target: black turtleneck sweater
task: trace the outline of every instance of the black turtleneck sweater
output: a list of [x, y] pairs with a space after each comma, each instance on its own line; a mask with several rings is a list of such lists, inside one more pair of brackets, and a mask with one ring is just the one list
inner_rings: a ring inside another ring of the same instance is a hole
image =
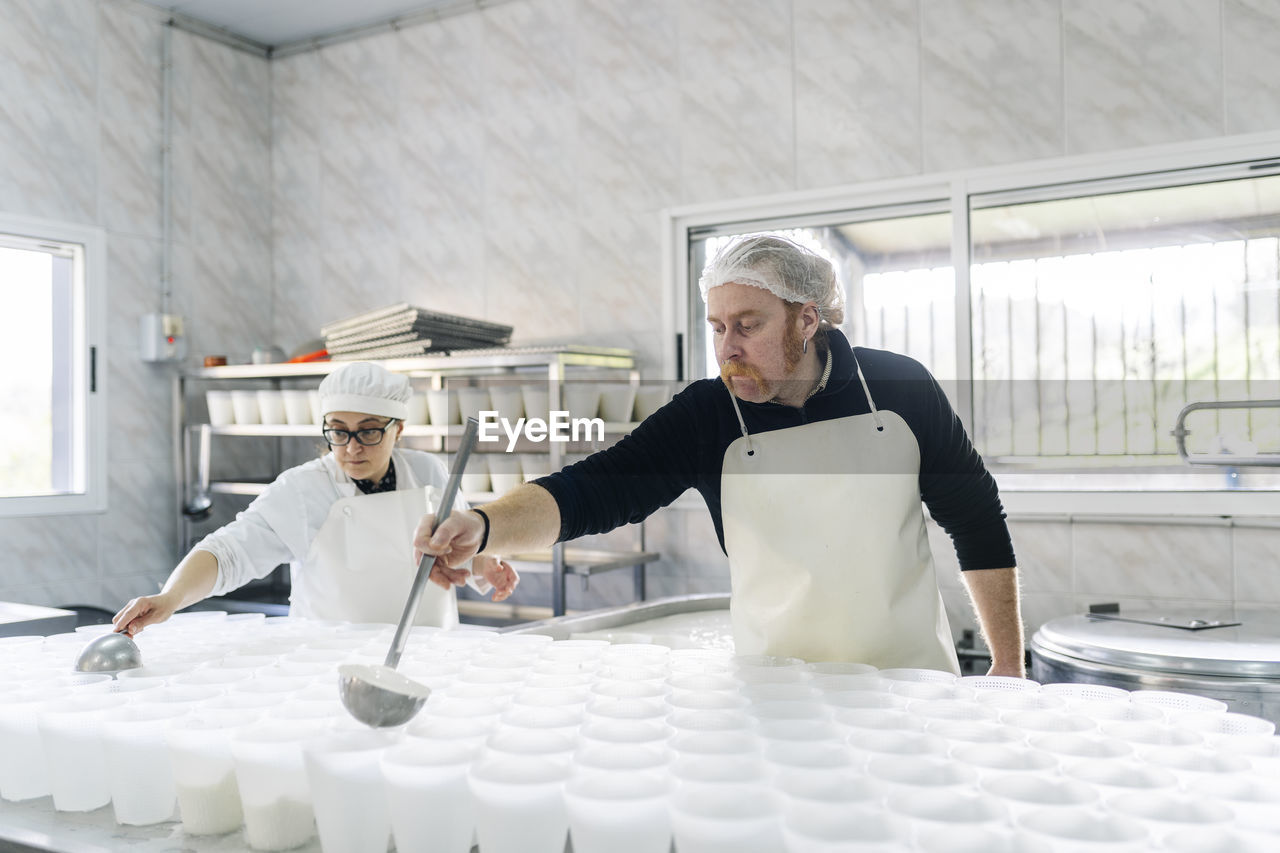
[[[701, 493], [709, 509], [722, 549], [724, 545], [720, 490], [723, 452], [742, 433], [727, 389], [718, 377], [695, 381], [615, 445], [536, 482], [553, 494], [561, 514], [561, 541], [602, 532], [639, 521], [672, 502], [691, 486]], [[919, 482], [921, 496], [932, 517], [952, 537], [962, 570], [1014, 567], [1014, 553], [995, 481], [986, 469], [936, 380], [917, 361], [895, 353], [858, 347], [855, 354], [878, 410], [890, 410], [903, 418], [915, 436], [920, 455]], [[756, 404], [738, 401], [749, 433], [756, 434], [817, 421], [870, 413], [870, 409], [854, 368], [853, 349], [840, 331], [828, 332], [833, 369], [827, 385], [799, 409], [774, 403]], [[823, 470], [840, 473], [840, 459], [829, 459]], [[839, 524], [838, 507], [828, 523]]]

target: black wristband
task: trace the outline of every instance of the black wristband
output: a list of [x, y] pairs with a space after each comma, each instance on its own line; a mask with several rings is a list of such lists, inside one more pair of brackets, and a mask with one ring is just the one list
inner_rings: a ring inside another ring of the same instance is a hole
[[490, 531], [490, 520], [486, 513], [477, 508], [472, 508], [472, 511], [479, 515], [482, 519], [484, 523], [484, 531], [480, 545], [477, 550], [477, 554], [483, 552], [487, 544]]

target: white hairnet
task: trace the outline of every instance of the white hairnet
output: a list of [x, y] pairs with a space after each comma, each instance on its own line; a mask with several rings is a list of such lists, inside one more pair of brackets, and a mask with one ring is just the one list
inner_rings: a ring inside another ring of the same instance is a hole
[[402, 420], [408, 418], [408, 402], [412, 393], [411, 385], [407, 376], [393, 373], [378, 365], [366, 362], [354, 362], [342, 366], [328, 375], [321, 383], [319, 389], [321, 412], [325, 415], [336, 411], [366, 414]]
[[801, 303], [812, 302], [816, 304], [821, 318], [832, 325], [841, 324], [844, 316], [844, 300], [831, 263], [812, 251], [784, 238], [773, 235], [748, 235], [734, 241], [721, 250], [707, 267], [698, 283], [704, 303], [710, 289], [731, 282], [760, 287], [788, 302]]

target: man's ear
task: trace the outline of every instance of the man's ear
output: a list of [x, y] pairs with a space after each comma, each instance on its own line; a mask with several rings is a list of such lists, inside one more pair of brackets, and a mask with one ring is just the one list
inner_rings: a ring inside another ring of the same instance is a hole
[[815, 302], [807, 302], [802, 307], [799, 315], [801, 320], [801, 331], [805, 337], [810, 337], [815, 334], [821, 322], [821, 316]]

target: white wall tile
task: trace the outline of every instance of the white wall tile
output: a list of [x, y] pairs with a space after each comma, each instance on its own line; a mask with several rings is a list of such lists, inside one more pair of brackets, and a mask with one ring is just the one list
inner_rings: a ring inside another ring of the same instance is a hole
[[1280, 529], [1265, 528], [1237, 527], [1232, 529], [1232, 549], [1235, 573], [1234, 600], [1240, 604], [1280, 605]]
[[580, 101], [577, 115], [579, 155], [573, 164], [579, 173], [577, 186], [581, 213], [588, 216], [616, 215], [622, 212], [653, 211], [673, 204], [680, 196], [680, 128], [677, 122], [681, 105], [681, 90], [673, 86], [634, 92], [618, 92]]
[[1130, 525], [1087, 523], [1076, 523], [1073, 527], [1072, 549], [1077, 599], [1096, 600], [1100, 597], [1148, 597], [1166, 599], [1230, 601], [1232, 592], [1231, 551], [1231, 532], [1229, 528], [1216, 526]]
[[1280, 126], [1280, 58], [1275, 50], [1276, 35], [1280, 30], [1280, 7], [1272, 0], [1222, 0], [1225, 132], [1231, 134], [1270, 130]]
[[510, 113], [555, 105], [571, 106], [575, 91], [575, 73], [576, 41], [573, 27], [564, 24], [573, 17], [573, 0], [520, 0], [483, 10], [485, 77], [490, 119], [498, 119]]
[[1157, 144], [1218, 134], [1223, 130], [1220, 0], [1118, 0], [1102, 4], [1086, 0], [1062, 0], [1067, 154]]
[[[79, 591], [83, 589], [88, 597], [85, 603], [95, 603], [100, 596], [94, 586], [99, 575], [98, 556], [99, 515], [84, 515], [46, 518], [0, 519], [0, 540], [5, 542], [6, 554], [0, 565], [0, 599], [47, 605], [78, 603]], [[35, 600], [15, 591], [34, 587], [42, 589], [40, 600]]]
[[533, 217], [520, 226], [513, 224], [503, 232], [486, 234], [485, 253], [485, 314], [490, 320], [514, 326], [513, 341], [564, 341], [576, 338], [579, 333], [578, 311], [580, 299], [575, 264], [580, 237], [577, 222], [573, 219], [559, 218], [549, 211], [545, 216]]
[[447, 116], [450, 120], [481, 121], [489, 109], [489, 83], [487, 76], [486, 21], [482, 15], [458, 15], [400, 31], [398, 93], [405, 112]]
[[110, 230], [157, 237], [162, 233], [162, 110], [162, 48], [163, 26], [158, 20], [133, 13], [123, 6], [111, 4], [100, 7], [101, 39], [113, 48], [102, 52], [99, 78], [101, 111], [102, 179], [102, 223]]
[[779, 192], [795, 187], [794, 134], [792, 119], [792, 88], [789, 76], [767, 71], [746, 72], [702, 77], [683, 83], [680, 117], [681, 165], [680, 177], [681, 204]]
[[1018, 566], [1021, 587], [1025, 593], [1040, 593], [1071, 594], [1073, 586], [1071, 538], [1071, 527], [1068, 523], [1016, 521], [1009, 524]]
[[545, 216], [564, 218], [575, 216], [577, 212], [578, 172], [576, 166], [579, 154], [577, 111], [570, 102], [556, 102], [517, 111], [513, 109], [488, 119], [485, 145], [484, 180], [485, 225], [499, 241], [504, 230], [522, 228]]
[[661, 328], [663, 297], [660, 278], [661, 250], [651, 214], [616, 214], [582, 220], [578, 256], [582, 286], [578, 320], [582, 329], [607, 336], [615, 333], [633, 331], [655, 331]]
[[791, 0], [683, 0], [679, 5], [678, 27], [680, 74], [686, 83], [763, 74], [785, 78], [792, 56]]
[[1059, 0], [943, 0], [922, 4], [923, 163], [926, 172], [985, 165], [1052, 156], [1062, 154]]
[[580, 0], [575, 9], [576, 43], [577, 47], [576, 94], [579, 101], [595, 101], [634, 92], [673, 88], [679, 81], [679, 8], [685, 0], [651, 0], [642, 4], [628, 0]]
[[795, 125], [798, 186], [804, 189], [918, 173], [921, 169], [919, 13], [917, 0], [795, 0]]

